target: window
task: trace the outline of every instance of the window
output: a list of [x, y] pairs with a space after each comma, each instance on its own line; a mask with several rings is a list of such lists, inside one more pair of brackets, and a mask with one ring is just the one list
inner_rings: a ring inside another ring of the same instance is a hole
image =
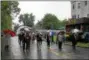
[[72, 18], [76, 18], [76, 15], [73, 15]]
[[75, 5], [73, 3], [73, 9], [75, 9]]
[[78, 8], [80, 8], [80, 3], [78, 3]]
[[77, 1], [72, 1], [72, 3], [75, 3]]
[[79, 19], [79, 14], [78, 17]]
[[87, 17], [89, 17], [89, 14], [87, 14]]
[[76, 15], [74, 15], [74, 18], [76, 18]]
[[85, 1], [85, 5], [87, 5], [87, 1]]

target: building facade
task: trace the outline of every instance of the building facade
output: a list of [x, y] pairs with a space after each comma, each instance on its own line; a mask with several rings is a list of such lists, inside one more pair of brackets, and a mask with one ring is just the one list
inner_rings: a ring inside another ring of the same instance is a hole
[[89, 32], [89, 1], [71, 1], [71, 14], [72, 18], [67, 22], [66, 27], [66, 31], [67, 29], [70, 33], [71, 29], [77, 28], [82, 31], [84, 32], [87, 31]]
[[89, 17], [89, 1], [71, 1], [71, 12], [72, 18], [76, 18], [76, 19], [84, 17]]

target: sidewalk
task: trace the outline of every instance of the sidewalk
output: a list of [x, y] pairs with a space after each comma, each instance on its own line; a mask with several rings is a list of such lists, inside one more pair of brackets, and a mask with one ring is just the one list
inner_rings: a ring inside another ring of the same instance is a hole
[[[89, 48], [89, 43], [84, 43], [78, 42], [76, 46], [78, 47], [85, 48]], [[72, 42], [66, 41], [68, 42], [63, 43], [66, 45], [72, 45]]]

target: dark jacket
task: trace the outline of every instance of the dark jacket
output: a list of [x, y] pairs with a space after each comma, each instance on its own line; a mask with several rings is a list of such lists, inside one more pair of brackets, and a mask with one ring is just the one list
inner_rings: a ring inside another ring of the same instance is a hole
[[40, 37], [38, 33], [37, 36], [37, 41], [42, 41], [41, 35]]

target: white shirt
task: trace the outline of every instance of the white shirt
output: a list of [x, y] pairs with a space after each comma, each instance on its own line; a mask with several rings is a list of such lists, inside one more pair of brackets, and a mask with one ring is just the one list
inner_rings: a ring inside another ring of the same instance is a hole
[[62, 42], [63, 41], [63, 37], [65, 36], [62, 35], [58, 35], [58, 41]]

